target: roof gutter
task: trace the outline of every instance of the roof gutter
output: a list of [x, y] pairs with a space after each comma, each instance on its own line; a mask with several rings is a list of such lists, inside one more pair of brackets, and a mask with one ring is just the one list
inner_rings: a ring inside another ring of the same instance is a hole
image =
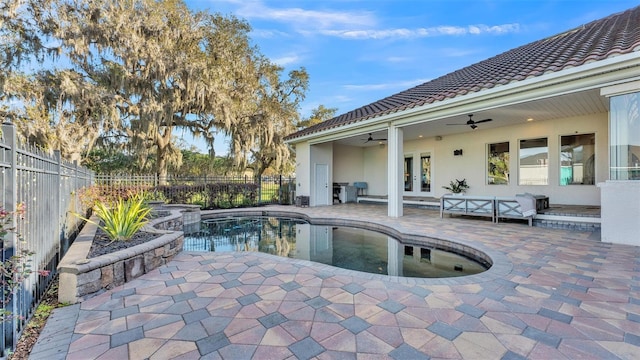
[[295, 149], [296, 148], [292, 146], [291, 143], [285, 142], [286, 145], [290, 152], [291, 151], [293, 154], [297, 154]]

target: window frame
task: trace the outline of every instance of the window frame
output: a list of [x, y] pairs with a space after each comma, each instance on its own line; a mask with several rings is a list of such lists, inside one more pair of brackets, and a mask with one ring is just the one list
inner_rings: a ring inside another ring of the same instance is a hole
[[[573, 185], [580, 186], [595, 186], [597, 182], [597, 168], [596, 164], [597, 158], [597, 135], [595, 131], [578, 133], [568, 134], [560, 134], [558, 137], [558, 184], [560, 187]], [[585, 135], [592, 135], [593, 137], [593, 183], [590, 184], [586, 183], [577, 183], [571, 183], [563, 184], [562, 177], [562, 141], [563, 137], [570, 137], [583, 136]]]
[[[497, 186], [501, 185], [506, 186], [510, 185], [512, 177], [511, 174], [512, 173], [511, 168], [511, 141], [505, 140], [506, 141], [501, 141], [486, 143], [485, 148], [485, 181], [486, 185]], [[507, 152], [509, 156], [507, 163], [507, 178], [506, 183], [493, 183], [489, 181], [490, 177], [489, 167], [490, 153], [491, 155], [490, 147], [493, 145], [506, 144], [507, 144]]]
[[[521, 138], [517, 140], [518, 164], [517, 162], [518, 179], [517, 186], [546, 186], [550, 185], [549, 177], [550, 173], [549, 169], [550, 157], [549, 136], [539, 136], [537, 137]], [[542, 140], [543, 138], [546, 142], [546, 171], [545, 182], [540, 184], [530, 183], [523, 184], [522, 181], [523, 177], [522, 176], [522, 145], [523, 141], [532, 140]]]

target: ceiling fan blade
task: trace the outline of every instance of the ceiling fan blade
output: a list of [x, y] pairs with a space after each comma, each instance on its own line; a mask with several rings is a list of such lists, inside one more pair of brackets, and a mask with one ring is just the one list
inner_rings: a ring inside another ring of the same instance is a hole
[[368, 137], [367, 139], [363, 139], [365, 144], [371, 141], [375, 141], [374, 140], [371, 133], [370, 134], [369, 132]]
[[480, 121], [475, 121], [474, 124], [482, 123], [492, 121], [492, 119], [488, 118], [490, 119], [478, 120]]
[[463, 124], [445, 124], [448, 125], [465, 125], [463, 126], [471, 125], [466, 123], [465, 123]]

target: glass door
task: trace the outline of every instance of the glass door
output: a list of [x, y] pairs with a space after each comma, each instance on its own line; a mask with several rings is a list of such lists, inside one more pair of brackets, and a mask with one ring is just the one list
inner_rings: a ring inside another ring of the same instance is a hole
[[423, 153], [420, 157], [420, 170], [421, 174], [420, 179], [420, 191], [424, 193], [431, 193], [432, 176], [431, 175], [431, 157], [430, 153]]
[[432, 181], [433, 177], [432, 160], [431, 152], [417, 152], [412, 154], [405, 154], [404, 159], [404, 175], [403, 179], [404, 183], [404, 196], [432, 196]]
[[413, 186], [414, 177], [413, 170], [413, 156], [405, 156], [404, 161], [404, 191], [407, 192], [412, 192], [414, 187]]

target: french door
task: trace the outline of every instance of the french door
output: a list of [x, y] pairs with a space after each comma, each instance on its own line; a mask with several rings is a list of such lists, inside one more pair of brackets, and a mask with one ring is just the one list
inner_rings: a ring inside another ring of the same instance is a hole
[[404, 172], [403, 176], [404, 186], [404, 195], [409, 196], [432, 196], [433, 192], [432, 185], [432, 157], [431, 152], [420, 152], [422, 153], [405, 154], [404, 161]]

